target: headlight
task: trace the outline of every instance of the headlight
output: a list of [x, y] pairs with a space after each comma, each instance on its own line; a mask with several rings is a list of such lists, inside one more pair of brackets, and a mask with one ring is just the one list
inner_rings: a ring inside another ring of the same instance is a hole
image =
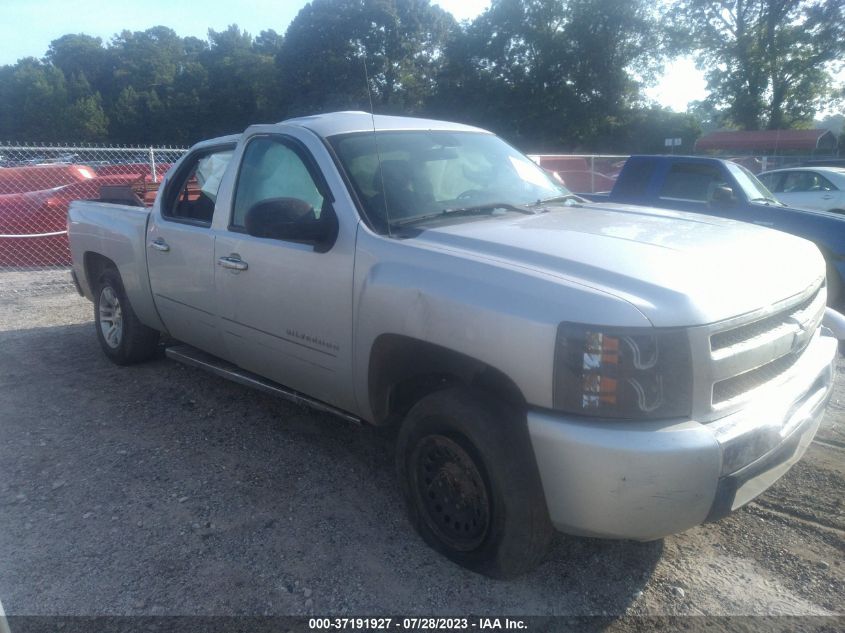
[[685, 331], [653, 328], [610, 328], [563, 323], [558, 328], [555, 355], [554, 408], [571, 413], [610, 418], [656, 419], [687, 416], [691, 413], [692, 369], [688, 337]]

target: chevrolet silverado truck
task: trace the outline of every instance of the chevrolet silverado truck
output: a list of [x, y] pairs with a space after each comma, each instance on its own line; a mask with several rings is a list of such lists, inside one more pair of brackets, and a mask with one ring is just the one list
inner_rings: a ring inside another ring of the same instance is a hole
[[828, 304], [840, 309], [845, 301], [843, 286], [845, 282], [845, 216], [837, 213], [794, 208], [781, 202], [746, 168], [732, 161], [708, 157], [639, 155], [628, 158], [609, 194], [582, 194], [585, 198], [595, 201], [608, 201], [681, 210], [735, 219], [787, 232], [812, 241], [819, 247], [826, 261]]
[[520, 574], [541, 561], [555, 529], [571, 534], [620, 539], [654, 540], [724, 516], [762, 493], [801, 457], [816, 432], [832, 389], [837, 342], [826, 325], [825, 263], [816, 245], [794, 236], [736, 221], [645, 207], [587, 203], [557, 184], [533, 162], [488, 131], [448, 122], [344, 112], [293, 119], [197, 144], [168, 172], [150, 210], [135, 200], [128, 204], [73, 202], [68, 218], [73, 271], [80, 293], [94, 302], [95, 331], [106, 357], [121, 365], [149, 359], [162, 348], [173, 359], [357, 422], [397, 426], [397, 473], [412, 524], [431, 546], [463, 566], [498, 578]]

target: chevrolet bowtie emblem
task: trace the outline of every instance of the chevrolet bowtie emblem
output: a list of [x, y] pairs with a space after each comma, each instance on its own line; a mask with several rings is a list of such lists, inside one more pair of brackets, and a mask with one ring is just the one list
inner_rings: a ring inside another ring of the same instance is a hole
[[798, 328], [797, 332], [794, 332], [791, 347], [791, 353], [796, 354], [803, 350], [811, 337], [813, 332], [810, 328], [812, 324], [812, 319], [807, 319], [804, 321], [800, 321], [794, 317], [790, 317], [789, 320], [793, 321]]

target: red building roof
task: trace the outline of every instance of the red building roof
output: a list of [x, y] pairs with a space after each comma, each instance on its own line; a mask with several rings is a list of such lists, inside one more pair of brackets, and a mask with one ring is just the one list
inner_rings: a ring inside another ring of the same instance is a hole
[[836, 138], [830, 130], [822, 129], [800, 129], [794, 130], [732, 131], [725, 131], [713, 132], [699, 138], [695, 145], [695, 151], [748, 151], [777, 152], [783, 150], [797, 150], [809, 152], [820, 150], [835, 151], [837, 143]]

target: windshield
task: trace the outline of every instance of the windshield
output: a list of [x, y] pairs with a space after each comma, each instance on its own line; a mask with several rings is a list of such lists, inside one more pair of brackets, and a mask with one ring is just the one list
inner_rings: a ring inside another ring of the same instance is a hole
[[468, 132], [420, 131], [358, 133], [329, 138], [375, 230], [386, 231], [389, 223], [407, 223], [412, 220], [455, 210], [500, 205], [504, 208], [532, 204], [542, 200], [568, 195], [568, 190], [553, 181], [539, 166], [497, 137], [489, 134]]
[[744, 192], [749, 201], [760, 200], [767, 200], [779, 203], [772, 193], [767, 189], [763, 183], [746, 168], [738, 164], [731, 162], [727, 163], [728, 168]]

